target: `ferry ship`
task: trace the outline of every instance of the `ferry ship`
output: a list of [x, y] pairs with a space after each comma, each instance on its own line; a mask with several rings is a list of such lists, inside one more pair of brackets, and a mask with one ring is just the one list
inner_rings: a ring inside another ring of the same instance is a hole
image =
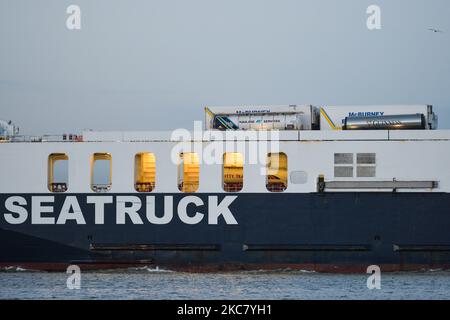
[[430, 105], [380, 106], [331, 106], [291, 105], [273, 106], [206, 107], [204, 126], [196, 126], [194, 132], [179, 129], [172, 132], [110, 132], [86, 131], [81, 134], [65, 134], [58, 136], [21, 136], [11, 122], [0, 122], [0, 268], [17, 267], [44, 270], [63, 270], [74, 263], [84, 269], [138, 266], [156, 266], [169, 269], [195, 271], [276, 269], [284, 268], [332, 272], [364, 272], [368, 266], [377, 265], [384, 271], [448, 268], [450, 262], [450, 130], [437, 130], [437, 117]]

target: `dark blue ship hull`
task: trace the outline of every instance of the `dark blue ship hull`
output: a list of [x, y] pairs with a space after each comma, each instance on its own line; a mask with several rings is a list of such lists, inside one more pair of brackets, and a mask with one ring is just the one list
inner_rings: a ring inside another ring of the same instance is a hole
[[[30, 217], [21, 224], [8, 224], [4, 213], [8, 213], [5, 202], [9, 196], [22, 196], [27, 202], [22, 207], [31, 213], [31, 196], [55, 196], [54, 211], [41, 216], [57, 217], [67, 194], [50, 195], [46, 194], [0, 195], [0, 266], [17, 266], [36, 269], [62, 269], [71, 264], [79, 264], [81, 268], [104, 268], [137, 265], [151, 265], [182, 270], [205, 271], [211, 270], [288, 268], [343, 272], [364, 270], [370, 265], [378, 265], [387, 270], [413, 270], [425, 268], [450, 268], [450, 195], [443, 193], [318, 193], [302, 194], [280, 193], [242, 193], [228, 206], [238, 224], [228, 224], [220, 217], [217, 224], [208, 224], [207, 215], [208, 196], [217, 196], [220, 201], [226, 194], [193, 194], [204, 201], [204, 206], [189, 205], [187, 211], [192, 217], [198, 211], [205, 215], [201, 222], [189, 225], [181, 221], [176, 212], [176, 203], [187, 194], [129, 194], [140, 198], [144, 204], [146, 195], [155, 196], [156, 213], [160, 216], [164, 213], [164, 196], [173, 196], [175, 213], [172, 220], [166, 224], [159, 225], [148, 223], [144, 206], [138, 212], [144, 224], [133, 224], [129, 218], [124, 225], [116, 222], [115, 203], [106, 206], [104, 224], [95, 224], [93, 204], [86, 204], [86, 197], [96, 194], [69, 194], [77, 197], [86, 224], [78, 224], [74, 221], [68, 221], [64, 224], [33, 224]], [[113, 198], [115, 202], [117, 194], [104, 194]]]

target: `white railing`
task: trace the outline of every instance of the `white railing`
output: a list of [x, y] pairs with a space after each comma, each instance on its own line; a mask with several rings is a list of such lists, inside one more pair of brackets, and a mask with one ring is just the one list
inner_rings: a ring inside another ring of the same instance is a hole
[[83, 135], [67, 134], [60, 134], [58, 135], [44, 135], [42, 136], [24, 135], [8, 136], [0, 137], [0, 142], [83, 142]]

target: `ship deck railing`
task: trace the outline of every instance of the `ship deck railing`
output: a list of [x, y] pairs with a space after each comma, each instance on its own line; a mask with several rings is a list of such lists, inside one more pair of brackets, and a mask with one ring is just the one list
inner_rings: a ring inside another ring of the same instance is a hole
[[341, 130], [293, 130], [279, 131], [272, 136], [270, 132], [238, 130], [234, 131], [219, 132], [215, 131], [202, 131], [200, 137], [191, 131], [188, 139], [173, 134], [173, 131], [83, 131], [82, 135], [76, 134], [67, 134], [35, 136], [30, 135], [2, 137], [0, 143], [17, 142], [216, 142], [233, 140], [234, 141], [269, 141], [273, 140], [284, 141], [314, 142], [317, 141], [450, 141], [450, 130], [446, 129], [441, 129], [437, 130], [353, 130], [349, 131]]
[[58, 134], [56, 135], [44, 135], [40, 136], [34, 135], [24, 135], [6, 136], [0, 137], [0, 142], [8, 142], [12, 143], [17, 142], [83, 142], [83, 136], [79, 134]]

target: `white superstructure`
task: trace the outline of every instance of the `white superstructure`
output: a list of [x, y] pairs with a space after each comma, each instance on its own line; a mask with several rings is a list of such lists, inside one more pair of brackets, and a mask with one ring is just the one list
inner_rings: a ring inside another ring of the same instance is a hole
[[[72, 193], [94, 193], [98, 192], [123, 193], [136, 193], [137, 175], [135, 166], [148, 166], [150, 160], [136, 157], [145, 153], [151, 154], [151, 172], [146, 175], [152, 177], [151, 192], [160, 193], [182, 193], [180, 186], [180, 161], [174, 161], [174, 155], [195, 153], [199, 164], [189, 167], [184, 175], [194, 174], [193, 179], [197, 179], [195, 193], [224, 193], [224, 163], [220, 161], [222, 154], [242, 153], [243, 164], [229, 164], [231, 180], [242, 179], [240, 193], [266, 193], [272, 190], [266, 186], [276, 178], [268, 173], [267, 164], [260, 161], [255, 163], [250, 161], [252, 148], [256, 145], [261, 156], [283, 154], [283, 172], [279, 174], [286, 177], [281, 192], [294, 193], [310, 193], [319, 191], [336, 191], [340, 192], [361, 191], [375, 192], [397, 190], [407, 192], [450, 192], [450, 130], [376, 130], [354, 131], [321, 129], [323, 130], [285, 130], [281, 131], [243, 130], [221, 132], [214, 130], [191, 133], [191, 139], [186, 139], [171, 132], [102, 132], [88, 131], [75, 139], [41, 140], [34, 142], [18, 139], [0, 144], [0, 177], [4, 182], [0, 184], [0, 193], [52, 193], [56, 191]], [[94, 165], [96, 161], [109, 161], [109, 177], [106, 181], [107, 186], [92, 186]], [[67, 161], [67, 179], [62, 186], [54, 181], [53, 167], [56, 161]], [[217, 150], [219, 161], [211, 163], [205, 159], [212, 154], [211, 150]], [[328, 107], [327, 113], [333, 115], [333, 122], [343, 117]], [[230, 114], [228, 109], [212, 109], [217, 114]], [[291, 112], [290, 105], [286, 111], [278, 107], [277, 112]], [[245, 149], [238, 148], [234, 142], [241, 142]], [[313, 110], [313, 106], [299, 108], [301, 110]], [[312, 125], [314, 110], [308, 116]], [[139, 182], [141, 186], [147, 187], [145, 183]], [[232, 114], [238, 114], [237, 108]]]

